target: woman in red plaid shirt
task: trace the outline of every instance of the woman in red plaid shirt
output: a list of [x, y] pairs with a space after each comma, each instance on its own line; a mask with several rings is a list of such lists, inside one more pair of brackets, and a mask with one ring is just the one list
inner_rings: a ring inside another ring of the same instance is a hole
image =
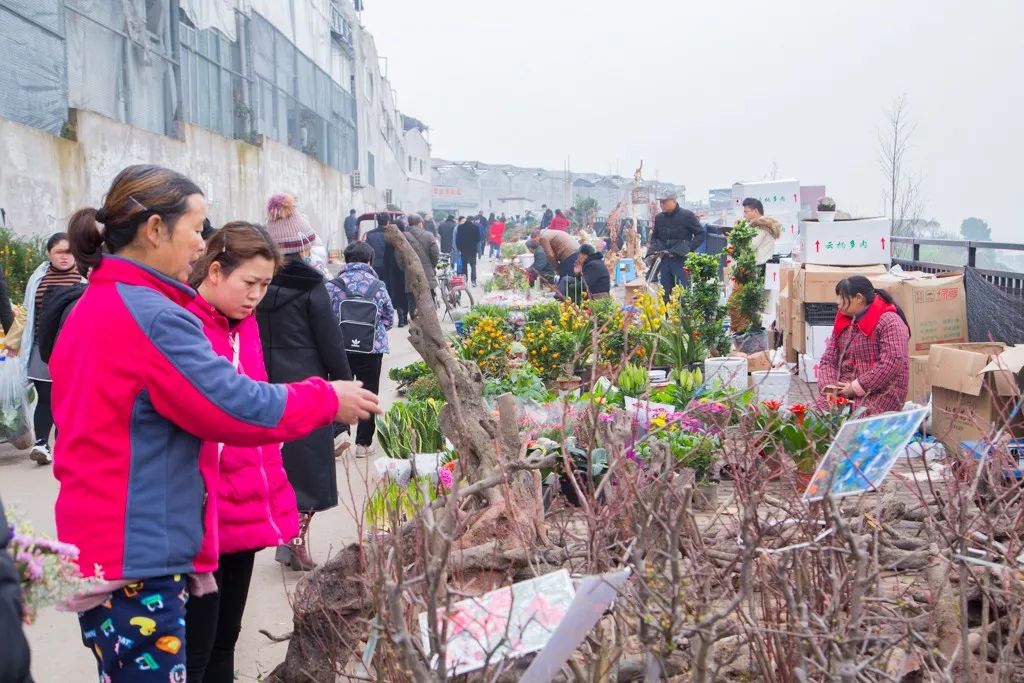
[[819, 408], [827, 408], [829, 395], [833, 393], [853, 401], [855, 408], [863, 417], [902, 409], [907, 396], [909, 381], [909, 326], [903, 313], [887, 292], [876, 289], [865, 276], [853, 276], [839, 282], [836, 288], [838, 310], [833, 331], [817, 371], [818, 382], [824, 391], [818, 399]]

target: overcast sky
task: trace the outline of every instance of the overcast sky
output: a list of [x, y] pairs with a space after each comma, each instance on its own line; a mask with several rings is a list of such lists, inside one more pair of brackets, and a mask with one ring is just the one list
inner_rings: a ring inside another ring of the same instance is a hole
[[858, 216], [880, 213], [883, 178], [878, 162], [877, 134], [893, 101], [905, 92], [915, 127], [910, 165], [920, 179], [925, 213], [956, 233], [962, 219], [973, 214], [989, 221], [995, 239], [1023, 240], [1019, 205], [1024, 181], [1024, 46], [1024, 0], [858, 0], [854, 2], [799, 0], [514, 0], [365, 0], [364, 23], [374, 35], [403, 110], [430, 125], [434, 156], [561, 169], [569, 156], [573, 171], [630, 173], [643, 158], [646, 176], [686, 184], [688, 199], [707, 198], [707, 189], [767, 176], [775, 162], [779, 178], [795, 177], [805, 184], [825, 184], [840, 207]]

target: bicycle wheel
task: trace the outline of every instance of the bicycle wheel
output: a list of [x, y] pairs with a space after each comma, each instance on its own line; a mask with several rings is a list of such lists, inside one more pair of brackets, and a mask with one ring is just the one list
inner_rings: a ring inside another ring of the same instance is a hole
[[453, 296], [455, 304], [454, 308], [458, 309], [467, 308], [471, 308], [474, 304], [471, 292], [468, 289], [462, 288], [453, 293]]

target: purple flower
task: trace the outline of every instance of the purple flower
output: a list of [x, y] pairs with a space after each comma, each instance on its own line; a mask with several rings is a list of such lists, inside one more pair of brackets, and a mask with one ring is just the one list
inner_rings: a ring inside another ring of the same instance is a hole
[[638, 456], [634, 447], [628, 447], [625, 452], [625, 457], [630, 460], [636, 463], [640, 463], [640, 459]]
[[601, 422], [607, 423], [611, 423], [614, 421], [614, 417], [611, 414], [602, 412], [603, 413], [599, 413], [598, 418]]
[[440, 484], [447, 489], [453, 488], [454, 484], [454, 478], [452, 472], [445, 468], [438, 469], [438, 476]]

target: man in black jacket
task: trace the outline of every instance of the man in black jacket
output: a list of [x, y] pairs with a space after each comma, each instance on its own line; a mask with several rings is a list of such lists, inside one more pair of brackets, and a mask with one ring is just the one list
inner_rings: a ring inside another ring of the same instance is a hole
[[454, 240], [456, 224], [454, 215], [449, 214], [445, 220], [439, 225], [440, 249], [442, 253], [451, 254], [455, 251], [454, 246]]
[[31, 683], [30, 668], [30, 650], [22, 628], [23, 611], [20, 578], [17, 570], [7, 549], [10, 539], [10, 533], [2, 502], [0, 500], [0, 683]]
[[686, 256], [697, 249], [705, 241], [706, 233], [694, 213], [679, 206], [676, 192], [667, 190], [659, 196], [659, 203], [662, 210], [655, 219], [647, 254], [648, 261], [652, 261], [660, 252], [661, 260], [659, 274], [666, 302], [676, 284], [688, 286], [689, 280], [684, 271], [684, 264]]
[[541, 221], [541, 229], [547, 229], [553, 219], [554, 215], [553, 211], [545, 204], [542, 204], [543, 211]]
[[460, 274], [465, 275], [471, 271], [471, 281], [474, 287], [477, 283], [477, 263], [478, 247], [480, 243], [480, 233], [477, 224], [468, 219], [458, 225], [455, 238], [456, 246], [461, 255]]

